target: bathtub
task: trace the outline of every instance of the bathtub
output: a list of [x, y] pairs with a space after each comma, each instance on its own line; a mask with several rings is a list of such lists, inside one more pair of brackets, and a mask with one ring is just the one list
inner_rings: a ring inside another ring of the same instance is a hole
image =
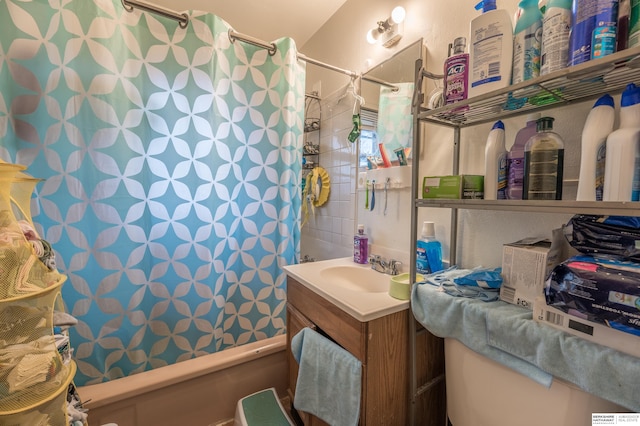
[[240, 398], [265, 388], [275, 387], [280, 397], [286, 396], [287, 378], [286, 335], [281, 335], [189, 360], [104, 383], [79, 387], [77, 391], [89, 412], [89, 426], [97, 426], [113, 422], [120, 426], [173, 426], [177, 425], [202, 426], [225, 424], [234, 417], [235, 405]]

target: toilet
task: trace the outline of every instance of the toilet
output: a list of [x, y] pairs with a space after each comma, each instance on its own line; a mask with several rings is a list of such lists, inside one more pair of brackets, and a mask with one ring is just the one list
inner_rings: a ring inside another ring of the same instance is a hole
[[554, 378], [550, 389], [517, 372], [473, 351], [455, 339], [445, 338], [445, 360], [447, 403], [447, 409], [450, 422], [454, 426], [486, 426], [507, 425], [530, 426], [583, 426], [592, 424], [591, 413], [629, 412], [625, 408], [586, 392], [568, 382]]
[[274, 387], [262, 390], [247, 396], [238, 401], [234, 421], [234, 426], [295, 426], [288, 416], [277, 395]]

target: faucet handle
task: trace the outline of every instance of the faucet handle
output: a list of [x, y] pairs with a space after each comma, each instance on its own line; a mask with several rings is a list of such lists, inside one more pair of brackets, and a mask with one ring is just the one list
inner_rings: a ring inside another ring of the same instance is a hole
[[399, 273], [399, 268], [402, 264], [402, 262], [400, 261], [395, 260], [391, 259], [389, 262], [390, 267], [391, 271], [391, 275], [398, 275]]

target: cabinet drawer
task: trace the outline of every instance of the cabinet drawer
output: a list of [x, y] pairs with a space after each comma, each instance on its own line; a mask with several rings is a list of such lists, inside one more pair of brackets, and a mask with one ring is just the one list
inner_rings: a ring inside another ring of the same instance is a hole
[[[289, 304], [295, 306], [299, 313], [313, 323], [337, 343], [360, 360], [363, 364], [367, 364], [366, 344], [367, 324], [359, 321], [347, 314], [336, 306], [307, 288], [289, 276], [287, 283], [287, 295]], [[293, 330], [289, 330], [293, 334]]]

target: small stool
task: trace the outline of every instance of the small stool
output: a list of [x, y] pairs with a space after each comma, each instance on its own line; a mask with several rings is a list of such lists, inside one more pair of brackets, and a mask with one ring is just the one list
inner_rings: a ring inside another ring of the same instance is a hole
[[277, 395], [275, 388], [272, 387], [247, 396], [239, 400], [236, 407], [236, 412], [234, 422], [234, 426], [295, 426], [286, 413]]

